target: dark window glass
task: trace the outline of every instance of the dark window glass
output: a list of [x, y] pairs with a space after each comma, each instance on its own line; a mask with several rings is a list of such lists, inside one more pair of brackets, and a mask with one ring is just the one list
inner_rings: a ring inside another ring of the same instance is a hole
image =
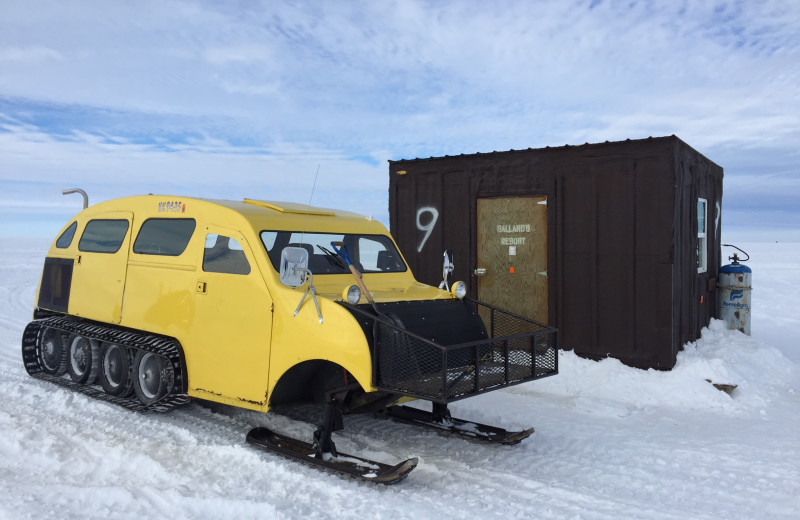
[[54, 258], [47, 258], [45, 259], [38, 301], [38, 306], [42, 308], [66, 313], [68, 309], [69, 298], [74, 262], [72, 258], [68, 259]]
[[187, 246], [196, 226], [195, 219], [177, 219], [153, 218], [145, 221], [140, 230], [134, 243], [133, 249], [134, 253], [143, 254], [169, 256], [178, 256], [182, 254]]
[[79, 243], [79, 250], [83, 252], [116, 253], [121, 246], [125, 238], [129, 225], [128, 220], [114, 220], [99, 219], [88, 222]]
[[346, 245], [349, 258], [359, 271], [363, 273], [405, 272], [407, 268], [389, 236], [382, 235], [334, 234], [296, 231], [261, 231], [262, 242], [275, 269], [279, 271], [281, 251], [286, 247], [303, 247], [309, 252], [308, 268], [314, 274], [337, 274], [350, 273], [349, 269], [340, 256], [334, 252], [331, 242], [342, 242]]
[[250, 266], [241, 245], [236, 239], [225, 236], [214, 234], [208, 234], [206, 238], [203, 262], [203, 270], [207, 272], [246, 275], [250, 273]]
[[77, 228], [77, 222], [73, 222], [61, 235], [56, 242], [56, 248], [67, 248], [70, 246]]

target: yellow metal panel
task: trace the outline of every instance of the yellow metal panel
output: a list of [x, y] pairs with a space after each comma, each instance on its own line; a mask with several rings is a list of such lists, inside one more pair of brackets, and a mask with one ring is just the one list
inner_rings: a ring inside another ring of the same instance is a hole
[[319, 298], [320, 310], [324, 319], [320, 325], [312, 300], [306, 301], [297, 316], [292, 315], [302, 296], [303, 289], [299, 288], [288, 298], [284, 298], [279, 302], [276, 297], [269, 388], [273, 390], [283, 374], [294, 366], [308, 360], [326, 360], [344, 367], [361, 385], [367, 391], [374, 390], [371, 385], [372, 373], [371, 357], [366, 339], [359, 325], [348, 311], [339, 305], [325, 298]]
[[269, 209], [283, 213], [306, 214], [322, 216], [334, 216], [335, 212], [316, 209], [310, 206], [306, 206], [298, 204], [288, 203], [275, 203], [244, 198], [245, 203]]
[[[130, 245], [132, 212], [114, 211], [92, 215], [92, 219], [127, 220], [128, 229], [120, 248], [114, 253], [104, 253], [80, 251], [76, 246], [74, 250], [75, 260], [73, 271], [69, 305], [69, 313], [74, 315], [111, 323], [120, 323], [123, 311], [123, 298], [127, 264], [127, 258]], [[75, 246], [80, 242], [81, 236], [77, 236], [72, 240]], [[85, 231], [86, 220], [80, 231]]]
[[269, 368], [270, 341], [272, 325], [272, 298], [256, 266], [252, 250], [242, 234], [237, 231], [215, 226], [207, 226], [199, 231], [195, 239], [204, 244], [208, 234], [234, 238], [242, 248], [250, 267], [249, 274], [236, 274], [204, 271], [202, 267], [202, 252], [198, 261], [199, 268], [191, 285], [194, 313], [189, 332], [190, 348], [186, 348], [187, 365], [191, 393], [200, 397], [257, 409], [267, 409], [268, 401], [267, 389]]

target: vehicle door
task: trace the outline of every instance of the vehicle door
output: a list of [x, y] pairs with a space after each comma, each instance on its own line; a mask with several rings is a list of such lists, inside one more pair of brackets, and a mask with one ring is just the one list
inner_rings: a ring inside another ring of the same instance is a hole
[[272, 322], [272, 300], [255, 260], [251, 247], [241, 233], [220, 227], [208, 226], [202, 234], [204, 244], [195, 292], [196, 312], [194, 322], [191, 326], [192, 336], [191, 352], [187, 352], [187, 363], [190, 389], [201, 394], [208, 394], [210, 399], [226, 401], [241, 405], [245, 403], [255, 406], [266, 405], [266, 391], [268, 387], [269, 354]]
[[74, 262], [68, 310], [70, 314], [109, 323], [119, 323], [123, 312], [123, 299], [133, 214], [129, 212], [108, 212], [96, 216], [87, 222], [78, 244], [78, 254]]

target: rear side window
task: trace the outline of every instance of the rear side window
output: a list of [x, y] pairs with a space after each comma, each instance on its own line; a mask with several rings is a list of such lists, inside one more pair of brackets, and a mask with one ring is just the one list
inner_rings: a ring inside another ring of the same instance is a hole
[[61, 235], [56, 242], [56, 247], [63, 249], [68, 248], [71, 244], [74, 237], [77, 226], [77, 222], [73, 222]]
[[222, 235], [212, 234], [208, 234], [206, 238], [203, 262], [203, 271], [208, 272], [233, 274], [246, 275], [250, 273], [250, 266], [241, 245], [236, 239]]
[[79, 250], [83, 252], [116, 253], [121, 246], [124, 240], [129, 226], [129, 221], [122, 219], [96, 219], [88, 222], [79, 243]]
[[177, 219], [153, 218], [145, 221], [140, 230], [134, 243], [133, 252], [139, 254], [170, 256], [179, 256], [184, 252], [192, 236], [196, 226], [195, 219]]

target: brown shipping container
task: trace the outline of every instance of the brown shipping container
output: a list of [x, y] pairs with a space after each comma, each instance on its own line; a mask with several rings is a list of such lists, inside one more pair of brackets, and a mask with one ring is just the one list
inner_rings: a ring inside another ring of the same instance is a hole
[[561, 346], [591, 358], [615, 357], [630, 365], [645, 368], [671, 369], [683, 344], [698, 339], [701, 330], [717, 312], [716, 280], [720, 265], [720, 231], [723, 169], [674, 136], [617, 142], [407, 160], [390, 161], [389, 209], [391, 230], [419, 281], [436, 285], [442, 280], [443, 250], [453, 253], [455, 270], [450, 279], [467, 281], [470, 296], [560, 328]]

